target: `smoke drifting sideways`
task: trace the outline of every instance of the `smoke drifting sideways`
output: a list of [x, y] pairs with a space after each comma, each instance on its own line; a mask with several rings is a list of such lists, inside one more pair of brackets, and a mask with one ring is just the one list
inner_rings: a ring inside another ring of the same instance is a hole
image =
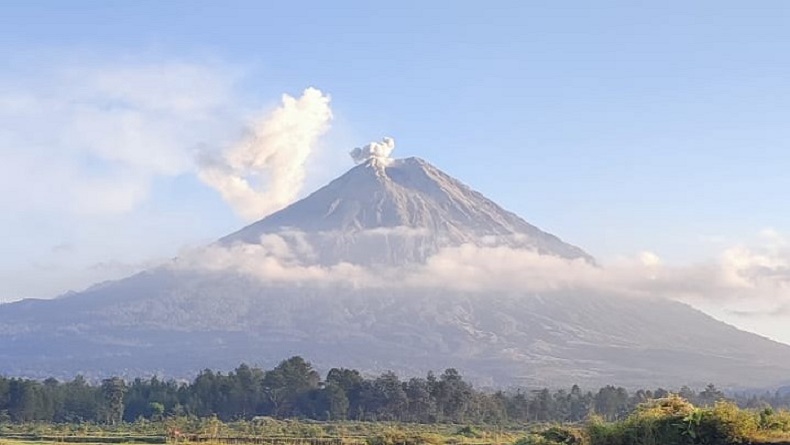
[[306, 175], [305, 164], [317, 145], [319, 138], [328, 131], [333, 117], [330, 105], [330, 97], [313, 87], [305, 89], [299, 99], [285, 94], [279, 107], [252, 122], [245, 137], [219, 154], [201, 153], [198, 162], [198, 176], [204, 183], [217, 190], [238, 215], [248, 220], [255, 220], [281, 209], [295, 200], [302, 188]]
[[395, 147], [395, 142], [393, 138], [388, 137], [384, 137], [381, 142], [372, 142], [362, 147], [353, 148], [349, 153], [355, 163], [360, 164], [372, 159], [386, 165], [392, 160], [391, 155]]

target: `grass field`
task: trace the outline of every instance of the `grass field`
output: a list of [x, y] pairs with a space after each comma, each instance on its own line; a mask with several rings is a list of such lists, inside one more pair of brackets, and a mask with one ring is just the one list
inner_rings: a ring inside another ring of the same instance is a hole
[[0, 445], [110, 444], [129, 445], [151, 444], [202, 445], [790, 445], [790, 412], [766, 409], [758, 410], [741, 409], [729, 402], [720, 402], [711, 407], [699, 408], [676, 396], [647, 402], [622, 420], [607, 423], [593, 414], [587, 421], [577, 424], [490, 425], [416, 424], [389, 422], [325, 422], [260, 418], [251, 421], [221, 422], [215, 417], [207, 418], [183, 417], [164, 419], [157, 422], [142, 420], [129, 424], [109, 425], [87, 424], [0, 424]]
[[253, 422], [238, 422], [224, 423], [214, 419], [183, 418], [157, 422], [143, 422], [112, 427], [89, 424], [73, 425], [29, 424], [0, 429], [0, 445], [93, 444], [133, 445], [150, 444], [260, 445], [475, 445], [510, 445], [527, 433], [526, 427], [478, 426], [443, 424], [408, 424], [389, 422], [321, 422], [263, 419]]

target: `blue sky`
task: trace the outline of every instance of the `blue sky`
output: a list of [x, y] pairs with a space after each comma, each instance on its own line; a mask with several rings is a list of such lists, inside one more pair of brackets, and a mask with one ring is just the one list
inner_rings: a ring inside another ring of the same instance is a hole
[[[421, 156], [533, 223], [607, 260], [647, 250], [676, 265], [713, 259], [728, 247], [747, 244], [770, 227], [772, 236], [790, 232], [790, 216], [783, 196], [790, 187], [787, 122], [790, 115], [790, 66], [786, 54], [790, 38], [788, 2], [684, 1], [646, 2], [632, 1], [566, 2], [419, 2], [71, 1], [4, 2], [0, 9], [0, 155], [5, 159], [0, 201], [8, 211], [0, 226], [9, 235], [0, 255], [0, 299], [53, 295], [104, 278], [119, 276], [230, 232], [244, 224], [214, 190], [196, 178], [186, 153], [198, 146], [220, 149], [239, 134], [248, 116], [276, 106], [283, 92], [295, 96], [311, 85], [331, 96], [334, 119], [310, 165], [302, 194], [350, 168], [347, 150], [388, 135], [397, 139], [396, 156]], [[128, 136], [141, 144], [140, 154], [113, 159], [114, 118], [101, 114], [135, 93], [135, 128], [146, 137]], [[172, 107], [163, 111], [150, 101], [180, 88]], [[73, 139], [74, 118], [77, 114], [90, 140]], [[145, 160], [166, 151], [174, 157], [154, 163]], [[110, 79], [108, 88], [96, 89], [94, 79]], [[193, 97], [196, 103], [181, 107], [182, 96]], [[34, 101], [35, 111], [18, 111]]]

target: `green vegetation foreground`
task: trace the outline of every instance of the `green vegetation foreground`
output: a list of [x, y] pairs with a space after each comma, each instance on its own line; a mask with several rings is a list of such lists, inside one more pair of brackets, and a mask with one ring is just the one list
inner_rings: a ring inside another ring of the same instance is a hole
[[776, 412], [772, 409], [754, 410], [741, 409], [731, 402], [721, 401], [708, 408], [696, 407], [678, 396], [673, 395], [666, 398], [654, 400], [642, 404], [632, 413], [624, 419], [616, 422], [604, 422], [600, 417], [592, 416], [581, 426], [555, 426], [530, 433], [515, 445], [716, 445], [790, 443], [790, 413], [786, 411]]
[[[79, 376], [64, 383], [52, 378], [43, 381], [0, 377], [0, 424], [34, 422], [115, 424], [140, 420], [159, 421], [165, 418], [190, 417], [201, 419], [215, 417], [225, 422], [254, 419], [260, 417], [309, 419], [319, 421], [388, 421], [431, 424], [442, 423], [493, 425], [556, 422], [561, 423], [580, 422], [594, 414], [608, 421], [622, 419], [647, 400], [667, 397], [671, 392], [663, 388], [628, 391], [622, 387], [607, 386], [595, 391], [583, 391], [576, 385], [569, 389], [549, 390], [482, 391], [473, 387], [454, 369], [447, 369], [442, 374], [404, 380], [390, 372], [374, 377], [365, 377], [354, 369], [332, 368], [323, 379], [302, 357], [292, 357], [270, 370], [242, 365], [228, 373], [204, 370], [191, 382], [166, 381], [156, 378], [129, 381], [116, 377], [94, 384]], [[779, 393], [736, 399], [743, 408], [785, 408], [790, 402], [790, 393]], [[726, 397], [713, 384], [699, 392], [683, 387], [677, 393], [696, 405], [706, 407]]]
[[223, 422], [216, 418], [176, 417], [153, 422], [142, 419], [135, 422], [115, 425], [77, 424], [5, 424], [0, 427], [0, 445], [24, 445], [47, 443], [179, 443], [183, 444], [330, 445], [618, 445], [721, 445], [790, 443], [790, 413], [784, 411], [776, 412], [769, 408], [758, 410], [741, 409], [730, 402], [723, 401], [706, 408], [696, 407], [676, 395], [644, 403], [622, 420], [607, 422], [594, 414], [585, 421], [574, 425], [538, 424], [515, 426], [465, 426], [449, 424], [409, 424], [389, 422], [325, 422], [282, 420], [263, 418], [245, 421]]
[[440, 374], [403, 381], [391, 372], [368, 379], [355, 370], [336, 368], [329, 371], [324, 379], [301, 357], [291, 357], [269, 371], [243, 365], [228, 374], [204, 370], [191, 382], [164, 381], [156, 378], [127, 381], [115, 376], [93, 385], [80, 376], [68, 382], [0, 377], [0, 439], [3, 445], [22, 445], [20, 441], [51, 441], [65, 443], [135, 443], [192, 442], [249, 443], [275, 445], [338, 445], [349, 444], [388, 445], [450, 444], [496, 445], [500, 444], [541, 445], [701, 445], [790, 442], [790, 413], [771, 408], [767, 403], [786, 404], [788, 395], [784, 393], [739, 399], [746, 409], [741, 409], [711, 384], [699, 393], [683, 387], [676, 396], [663, 389], [629, 391], [612, 385], [587, 393], [575, 385], [568, 391], [547, 389], [486, 392], [475, 389], [453, 368]]

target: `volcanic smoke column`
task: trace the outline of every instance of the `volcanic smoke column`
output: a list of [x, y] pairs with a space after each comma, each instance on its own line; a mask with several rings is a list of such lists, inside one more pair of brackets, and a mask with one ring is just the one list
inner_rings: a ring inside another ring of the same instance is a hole
[[332, 113], [329, 104], [331, 98], [315, 88], [307, 88], [299, 98], [283, 94], [281, 106], [259, 118], [251, 124], [245, 137], [219, 154], [209, 155], [204, 153], [198, 160], [198, 175], [202, 181], [217, 190], [236, 213], [248, 220], [255, 220], [281, 209], [294, 201], [301, 190], [306, 176], [305, 164], [317, 145], [319, 138], [329, 130]]
[[355, 163], [360, 164], [370, 159], [374, 159], [386, 165], [391, 162], [392, 158], [390, 157], [395, 147], [395, 142], [393, 138], [388, 137], [384, 137], [382, 142], [372, 142], [362, 147], [358, 147], [353, 149], [350, 154]]

